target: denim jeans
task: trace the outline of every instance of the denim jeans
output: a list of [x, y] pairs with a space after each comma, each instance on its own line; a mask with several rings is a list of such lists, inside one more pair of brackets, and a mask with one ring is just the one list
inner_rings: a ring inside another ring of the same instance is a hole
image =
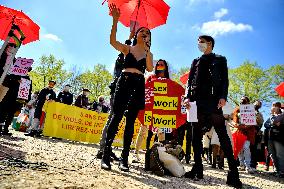
[[238, 157], [240, 162], [240, 166], [246, 166], [244, 167], [248, 168], [250, 167], [251, 159], [250, 145], [250, 141], [246, 140], [244, 144], [243, 148], [239, 154]]
[[271, 149], [273, 161], [275, 166], [277, 174], [278, 173], [284, 173], [284, 144], [278, 141], [272, 140], [271, 143], [272, 151]]

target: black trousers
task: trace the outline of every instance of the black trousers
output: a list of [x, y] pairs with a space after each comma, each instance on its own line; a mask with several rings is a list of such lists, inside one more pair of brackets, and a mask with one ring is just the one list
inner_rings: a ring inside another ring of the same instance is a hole
[[10, 88], [0, 104], [0, 123], [6, 122], [5, 123], [4, 130], [7, 131], [8, 131], [8, 128], [12, 121], [15, 113], [17, 110], [17, 105], [16, 101], [17, 99], [18, 89]]
[[210, 113], [206, 112], [198, 111], [198, 121], [199, 122], [191, 124], [193, 125], [193, 141], [192, 141], [194, 153], [194, 157], [195, 165], [198, 166], [202, 166], [202, 160], [201, 156], [203, 148], [202, 143], [202, 135], [203, 137], [202, 127], [207, 124], [207, 125], [210, 124], [214, 127], [219, 139], [221, 146], [222, 150], [224, 151], [224, 155], [227, 157], [229, 168], [232, 171], [237, 172], [237, 168], [236, 163], [234, 159], [232, 147], [229, 137], [227, 134], [225, 123], [225, 119], [224, 118], [221, 110], [217, 110], [214, 112]]
[[145, 99], [144, 101], [145, 93], [145, 80], [143, 75], [128, 73], [123, 72], [119, 78], [116, 87], [114, 97], [112, 110], [114, 110], [109, 118], [106, 141], [106, 145], [104, 149], [106, 151], [110, 151], [113, 141], [118, 130], [119, 123], [120, 123], [126, 110], [126, 124], [125, 126], [124, 137], [122, 155], [122, 159], [127, 159], [129, 154], [131, 144], [134, 132], [134, 123], [137, 117], [138, 113], [140, 109], [144, 108], [145, 104]]
[[183, 144], [185, 133], [186, 131], [186, 155], [190, 155], [191, 153], [192, 136], [192, 123], [186, 122], [177, 129], [178, 133], [178, 144], [182, 146], [183, 146]]

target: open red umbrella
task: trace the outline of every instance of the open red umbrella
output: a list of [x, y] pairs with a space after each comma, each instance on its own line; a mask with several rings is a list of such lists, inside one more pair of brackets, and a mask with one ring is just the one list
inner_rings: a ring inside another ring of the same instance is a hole
[[281, 82], [275, 89], [275, 90], [280, 96], [284, 97], [284, 82]]
[[140, 28], [141, 27], [146, 27], [150, 29], [152, 29], [158, 26], [162, 25], [166, 23], [168, 14], [170, 7], [162, 0], [108, 0], [109, 5], [113, 3], [114, 4], [120, 9], [121, 14], [119, 20], [121, 23], [127, 27], [129, 27], [131, 23], [136, 22], [134, 23], [138, 22]]
[[25, 14], [23, 12], [0, 5], [0, 39], [5, 40], [7, 40], [6, 39], [11, 28], [13, 24], [17, 25], [24, 34], [26, 38], [23, 40], [23, 44], [26, 44], [35, 41], [39, 39], [39, 31], [40, 27], [35, 23]]
[[182, 84], [186, 84], [189, 76], [189, 72], [187, 72], [181, 76], [180, 79], [180, 80]]

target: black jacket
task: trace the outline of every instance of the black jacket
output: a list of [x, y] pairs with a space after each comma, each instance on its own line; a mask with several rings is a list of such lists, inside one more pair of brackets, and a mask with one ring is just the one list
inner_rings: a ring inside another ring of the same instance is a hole
[[102, 105], [95, 101], [94, 100], [93, 106], [93, 110], [96, 111], [104, 113], [108, 113], [109, 109], [110, 108], [105, 105]]
[[63, 91], [59, 93], [57, 97], [56, 101], [62, 103], [69, 105], [71, 105], [73, 102], [73, 94], [69, 92]]
[[[223, 56], [212, 53], [212, 54], [208, 55], [206, 61], [208, 61], [210, 70], [210, 77], [212, 78], [208, 78], [209, 80], [208, 85], [212, 85], [208, 87], [212, 87], [211, 93], [212, 97], [216, 100], [218, 100], [222, 98], [226, 100], [227, 100], [229, 82], [228, 77], [227, 59]], [[193, 81], [197, 67], [198, 62], [199, 64], [200, 58], [198, 58], [193, 60], [193, 62], [191, 66], [190, 72], [188, 80], [186, 97], [190, 99], [195, 98], [196, 98], [194, 89], [196, 86], [193, 86]], [[200, 84], [196, 83], [197, 86]]]
[[44, 104], [46, 100], [56, 100], [56, 95], [54, 91], [52, 90], [54, 89], [50, 89], [47, 87], [43, 89], [42, 89], [39, 94], [38, 97], [37, 103], [37, 107], [42, 107]]
[[88, 97], [82, 94], [78, 96], [75, 102], [75, 106], [82, 108], [86, 108], [89, 104], [89, 100]]

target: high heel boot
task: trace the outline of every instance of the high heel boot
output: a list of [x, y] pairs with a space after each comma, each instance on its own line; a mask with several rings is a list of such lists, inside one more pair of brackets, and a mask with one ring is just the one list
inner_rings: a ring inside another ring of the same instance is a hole
[[103, 156], [101, 162], [101, 168], [106, 170], [110, 170], [111, 169], [110, 158], [110, 148], [106, 146], [104, 150]]
[[198, 165], [194, 164], [194, 165], [191, 170], [192, 171], [190, 171], [184, 174], [186, 175], [183, 175], [187, 178], [194, 179], [203, 179], [203, 167], [202, 163], [201, 165]]

